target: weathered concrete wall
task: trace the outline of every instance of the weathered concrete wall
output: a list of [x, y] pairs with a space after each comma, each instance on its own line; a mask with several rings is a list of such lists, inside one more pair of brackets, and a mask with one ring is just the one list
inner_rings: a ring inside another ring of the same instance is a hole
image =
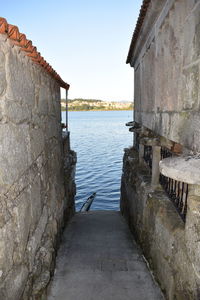
[[[41, 292], [48, 282], [52, 271], [57, 243], [64, 222], [74, 211], [73, 197], [75, 192], [73, 172], [75, 154], [64, 149], [62, 142], [60, 119], [60, 88], [57, 82], [39, 66], [33, 63], [17, 46], [13, 46], [5, 35], [0, 35], [0, 166], [0, 194], [1, 198], [0, 205], [0, 299], [13, 300], [24, 299], [22, 300], [40, 299]], [[66, 156], [65, 165], [65, 178], [64, 175], [64, 155]]]
[[[152, 2], [145, 18], [142, 29], [132, 56], [132, 61], [131, 65], [135, 68], [135, 120], [158, 134], [183, 145], [188, 148], [196, 151], [200, 151], [200, 120], [199, 116], [200, 102], [200, 86], [199, 82], [200, 72], [200, 27], [199, 23], [200, 15], [200, 0], [170, 0], [158, 1], [156, 0]], [[162, 2], [162, 6], [157, 6], [158, 2]], [[157, 7], [157, 15], [156, 12], [155, 7]], [[152, 19], [154, 19], [154, 26]]]
[[168, 300], [196, 300], [200, 299], [200, 262], [199, 239], [200, 234], [199, 225], [200, 197], [190, 187], [188, 198], [188, 206], [186, 223], [181, 219], [174, 206], [161, 187], [153, 191], [151, 183], [151, 176], [149, 170], [145, 164], [139, 163], [139, 153], [134, 148], [125, 150], [122, 180], [121, 191], [121, 211], [127, 220], [131, 229], [135, 234], [154, 273]]

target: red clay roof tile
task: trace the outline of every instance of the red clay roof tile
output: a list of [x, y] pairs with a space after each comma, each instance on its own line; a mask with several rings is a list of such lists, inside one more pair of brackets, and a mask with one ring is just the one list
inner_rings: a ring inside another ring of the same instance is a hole
[[21, 47], [25, 47], [27, 42], [26, 35], [21, 33], [20, 33], [19, 40], [19, 44]]
[[27, 40], [26, 35], [22, 33], [20, 33], [18, 27], [10, 24], [8, 24], [6, 19], [0, 17], [0, 34], [6, 34], [8, 37], [15, 45], [19, 46], [21, 50], [25, 52], [27, 56], [31, 58], [33, 62], [38, 64], [55, 79], [56, 79], [60, 86], [61, 87], [68, 90], [70, 86], [65, 82], [61, 79], [61, 78], [55, 71], [44, 59], [39, 52], [38, 52], [36, 47], [31, 44], [33, 43], [29, 40]]
[[143, 0], [143, 3], [141, 7], [139, 16], [137, 22], [132, 38], [128, 54], [126, 62], [127, 64], [131, 62], [131, 57], [135, 46], [138, 38], [139, 36], [140, 31], [143, 24], [144, 19], [146, 15], [149, 5], [151, 1], [152, 0]]
[[0, 18], [0, 33], [4, 33], [7, 32], [8, 25], [6, 19], [2, 18]]
[[19, 41], [20, 34], [19, 31], [18, 27], [13, 25], [8, 24], [8, 37], [13, 40], [18, 41]]

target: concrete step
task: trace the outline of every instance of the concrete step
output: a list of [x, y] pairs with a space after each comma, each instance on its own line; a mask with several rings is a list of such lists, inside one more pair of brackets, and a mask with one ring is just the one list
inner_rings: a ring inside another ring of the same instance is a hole
[[73, 217], [70, 223], [64, 232], [62, 243], [58, 253], [55, 274], [48, 290], [48, 300], [143, 300], [157, 300], [164, 299], [159, 288], [153, 279], [150, 272], [147, 267], [140, 250], [133, 238], [124, 219], [119, 212], [113, 211], [89, 211], [91, 212], [78, 213]]

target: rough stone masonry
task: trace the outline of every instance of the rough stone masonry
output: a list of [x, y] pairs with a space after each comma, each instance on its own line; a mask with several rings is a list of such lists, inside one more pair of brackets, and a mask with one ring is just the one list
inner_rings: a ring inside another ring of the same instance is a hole
[[200, 86], [199, 82], [200, 74], [200, 0], [144, 0], [139, 19], [134, 32], [127, 61], [134, 69], [135, 90], [134, 95], [134, 121], [132, 130], [135, 135], [134, 147], [125, 150], [121, 194], [121, 210], [135, 234], [168, 300], [200, 300], [200, 187], [198, 167], [199, 163], [200, 141]]
[[60, 104], [60, 87], [58, 82], [28, 57], [4, 35], [0, 34], [0, 160], [0, 291], [0, 300], [22, 300], [41, 299], [44, 289], [48, 283], [54, 266], [55, 253], [61, 230], [65, 220], [74, 212], [74, 205], [73, 198], [75, 193], [74, 174], [74, 167], [76, 159], [74, 152], [66, 145], [69, 141], [67, 137], [62, 140]]

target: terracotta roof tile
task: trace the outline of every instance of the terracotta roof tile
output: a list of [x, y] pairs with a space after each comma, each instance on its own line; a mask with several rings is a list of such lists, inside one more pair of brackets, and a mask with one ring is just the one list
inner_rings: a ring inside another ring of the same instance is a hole
[[68, 84], [61, 79], [61, 78], [56, 72], [44, 59], [39, 52], [38, 52], [36, 47], [32, 45], [32, 41], [31, 41], [27, 39], [25, 34], [19, 32], [19, 31], [18, 27], [10, 24], [8, 24], [6, 19], [0, 17], [0, 34], [6, 34], [11, 41], [16, 45], [19, 46], [22, 51], [24, 51], [27, 56], [31, 58], [33, 62], [38, 64], [42, 67], [43, 67], [45, 71], [51, 75], [54, 79], [56, 79], [60, 86], [68, 90], [69, 88], [69, 84]]
[[6, 19], [2, 18], [0, 18], [0, 33], [4, 33], [7, 32], [8, 25]]
[[19, 41], [20, 34], [19, 31], [18, 27], [13, 25], [8, 24], [8, 37], [13, 40], [15, 41]]
[[21, 47], [25, 47], [27, 43], [26, 35], [21, 33], [20, 32], [19, 40], [19, 44]]
[[127, 64], [131, 62], [131, 57], [135, 46], [138, 38], [139, 36], [140, 31], [143, 24], [144, 19], [148, 10], [149, 5], [151, 1], [152, 0], [143, 0], [142, 6], [141, 7], [139, 16], [137, 22], [132, 38], [128, 54], [126, 62]]

